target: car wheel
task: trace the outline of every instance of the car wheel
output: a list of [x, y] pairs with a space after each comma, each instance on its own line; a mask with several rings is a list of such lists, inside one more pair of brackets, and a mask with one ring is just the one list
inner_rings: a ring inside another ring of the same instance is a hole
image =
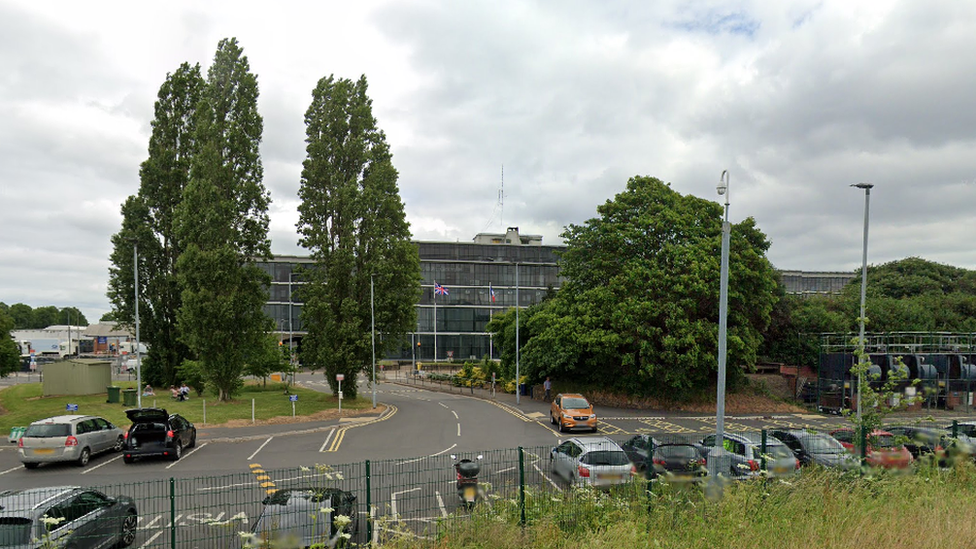
[[191, 448], [195, 447], [196, 443], [196, 432], [194, 431], [192, 435], [189, 443], [186, 448]]
[[559, 424], [559, 431], [561, 432], [565, 432], [566, 430], [566, 428], [563, 420], [560, 417]]
[[124, 463], [126, 464], [130, 464], [134, 462], [134, 458], [128, 456], [124, 456], [123, 459]]
[[550, 413], [550, 421], [551, 425], [556, 425], [557, 422], [556, 421], [554, 416]]
[[172, 454], [172, 461], [176, 461], [180, 459], [182, 455], [183, 446], [181, 442], [177, 441], [175, 444], [174, 450]]
[[137, 514], [133, 511], [129, 511], [126, 515], [122, 522], [119, 541], [115, 547], [124, 548], [129, 546], [135, 541], [137, 522]]
[[112, 448], [112, 452], [117, 452], [121, 451], [124, 445], [124, 436], [120, 435], [117, 440], [115, 444]]
[[36, 469], [39, 465], [39, 463], [26, 462], [23, 464], [26, 469], [30, 469], [31, 470]]
[[90, 457], [90, 451], [88, 447], [81, 449], [81, 453], [76, 463], [79, 466], [83, 467], [87, 465], [89, 461]]
[[593, 433], [597, 433], [598, 431], [598, 427], [593, 427], [592, 430]]

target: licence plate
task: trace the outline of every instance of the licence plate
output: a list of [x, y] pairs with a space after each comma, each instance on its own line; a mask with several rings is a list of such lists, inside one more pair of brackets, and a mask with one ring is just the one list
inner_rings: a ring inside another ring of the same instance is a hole
[[476, 497], [476, 488], [473, 486], [468, 486], [464, 488], [464, 499], [469, 502], [473, 502]]
[[616, 474], [602, 474], [604, 475], [600, 475], [600, 479], [603, 480], [620, 480], [622, 477], [622, 475]]
[[788, 473], [790, 469], [789, 467], [782, 466], [778, 466], [773, 469], [774, 473], [779, 474], [784, 474]]
[[55, 450], [53, 449], [47, 448], [44, 448], [40, 449], [35, 449], [33, 450], [33, 454], [38, 455], [45, 455], [54, 454]]

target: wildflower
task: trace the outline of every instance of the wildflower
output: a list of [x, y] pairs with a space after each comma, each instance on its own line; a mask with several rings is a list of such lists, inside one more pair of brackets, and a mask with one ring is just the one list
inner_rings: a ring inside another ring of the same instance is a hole
[[340, 535], [342, 538], [347, 540], [351, 539], [352, 535], [350, 533], [346, 532], [342, 532]]
[[243, 531], [237, 533], [244, 543], [247, 544], [257, 541], [258, 536], [255, 534]]
[[240, 521], [244, 523], [248, 523], [248, 519], [246, 513], [242, 512], [239, 512], [239, 513], [228, 519], [228, 521]]
[[323, 514], [328, 514], [334, 512], [334, 509], [330, 507], [323, 507], [319, 509], [319, 512]]
[[333, 520], [333, 522], [337, 528], [341, 529], [351, 523], [351, 517], [344, 515], [337, 515]]
[[45, 515], [40, 518], [42, 523], [49, 527], [57, 525], [65, 521], [65, 517], [49, 517]]
[[334, 475], [337, 480], [343, 480], [344, 477], [343, 476], [340, 472], [336, 472]]
[[306, 466], [300, 466], [299, 468], [301, 472], [310, 472], [311, 470], [312, 469]]

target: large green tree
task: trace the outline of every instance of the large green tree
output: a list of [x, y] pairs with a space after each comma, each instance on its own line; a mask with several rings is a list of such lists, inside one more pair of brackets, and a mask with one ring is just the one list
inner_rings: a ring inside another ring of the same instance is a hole
[[259, 354], [272, 322], [263, 312], [270, 277], [253, 263], [253, 259], [270, 257], [268, 234], [270, 196], [263, 184], [263, 172], [259, 150], [264, 123], [257, 109], [258, 90], [257, 77], [250, 72], [248, 60], [234, 38], [220, 41], [195, 115], [196, 133], [196, 151], [191, 164], [190, 178], [176, 212], [176, 235], [183, 248], [176, 266], [182, 301], [177, 317], [182, 340], [196, 356], [205, 384], [223, 400], [229, 400], [242, 384], [242, 374], [248, 358]]
[[176, 71], [168, 75], [158, 91], [148, 149], [149, 155], [140, 167], [140, 187], [137, 194], [129, 197], [122, 206], [122, 229], [112, 237], [113, 251], [110, 257], [108, 296], [114, 308], [109, 318], [134, 331], [135, 321], [135, 301], [133, 263], [133, 246], [138, 245], [139, 265], [139, 307], [141, 340], [148, 344], [148, 354], [143, 371], [146, 381], [157, 386], [167, 386], [177, 382], [177, 369], [191, 353], [178, 334], [177, 314], [181, 306], [181, 294], [177, 279], [176, 265], [183, 248], [175, 232], [175, 214], [189, 180], [190, 167], [196, 152], [196, 109], [205, 85], [199, 66], [183, 63]]
[[76, 307], [68, 307], [60, 308], [53, 306], [46, 306], [34, 308], [21, 302], [10, 306], [0, 301], [0, 311], [10, 317], [12, 324], [12, 330], [41, 329], [54, 325], [62, 325], [70, 323], [77, 326], [88, 326], [88, 321], [84, 314]]
[[[315, 265], [305, 272], [303, 320], [309, 334], [302, 340], [302, 364], [324, 369], [335, 394], [337, 387], [334, 374], [342, 373], [353, 379], [358, 372], [368, 369], [371, 363], [370, 283], [374, 284], [375, 325], [378, 333], [376, 355], [383, 356], [388, 348], [397, 347], [416, 321], [415, 305], [419, 297], [420, 282], [418, 249], [413, 245], [397, 185], [397, 176], [389, 146], [372, 113], [365, 75], [355, 82], [330, 76], [319, 81], [313, 92], [312, 102], [305, 115], [307, 152], [299, 193], [299, 243], [310, 251]], [[347, 381], [344, 393], [355, 399], [356, 383]]]
[[14, 328], [14, 324], [13, 320], [7, 313], [5, 309], [0, 308], [0, 377], [5, 377], [19, 369], [20, 365], [20, 352], [10, 333]]
[[[677, 398], [702, 391], [714, 382], [717, 366], [718, 311], [722, 213], [720, 204], [689, 195], [681, 195], [656, 178], [636, 176], [628, 181], [626, 190], [597, 208], [599, 215], [582, 225], [570, 225], [563, 234], [567, 248], [561, 259], [561, 273], [567, 280], [551, 304], [529, 319], [529, 331], [534, 334], [522, 349], [522, 362], [532, 371], [569, 376], [627, 392]], [[728, 327], [729, 384], [733, 385], [742, 378], [742, 367], [752, 366], [777, 297], [775, 271], [765, 257], [769, 242], [750, 217], [731, 228]]]

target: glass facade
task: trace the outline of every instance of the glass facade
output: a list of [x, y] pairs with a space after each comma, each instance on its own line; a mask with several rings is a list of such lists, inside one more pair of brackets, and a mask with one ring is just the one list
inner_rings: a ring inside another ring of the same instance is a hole
[[[436, 335], [436, 359], [479, 360], [485, 356], [498, 357], [491, 338], [484, 330], [493, 315], [515, 307], [517, 293], [519, 306], [524, 308], [540, 302], [549, 290], [558, 290], [564, 282], [558, 271], [558, 255], [562, 247], [556, 246], [465, 243], [418, 242], [423, 291], [417, 306], [417, 328], [388, 359], [434, 361]], [[297, 290], [302, 283], [296, 268], [299, 264], [312, 265], [311, 259], [304, 256], [277, 256], [269, 261], [261, 261], [256, 264], [271, 275], [270, 297], [263, 310], [275, 321], [278, 334], [286, 345], [290, 340], [298, 347], [305, 332], [301, 318], [302, 305]], [[795, 294], [836, 294], [856, 275], [852, 273], [781, 271], [787, 292]], [[434, 282], [446, 288], [448, 296], [434, 295]], [[495, 293], [493, 301], [489, 289]]]

